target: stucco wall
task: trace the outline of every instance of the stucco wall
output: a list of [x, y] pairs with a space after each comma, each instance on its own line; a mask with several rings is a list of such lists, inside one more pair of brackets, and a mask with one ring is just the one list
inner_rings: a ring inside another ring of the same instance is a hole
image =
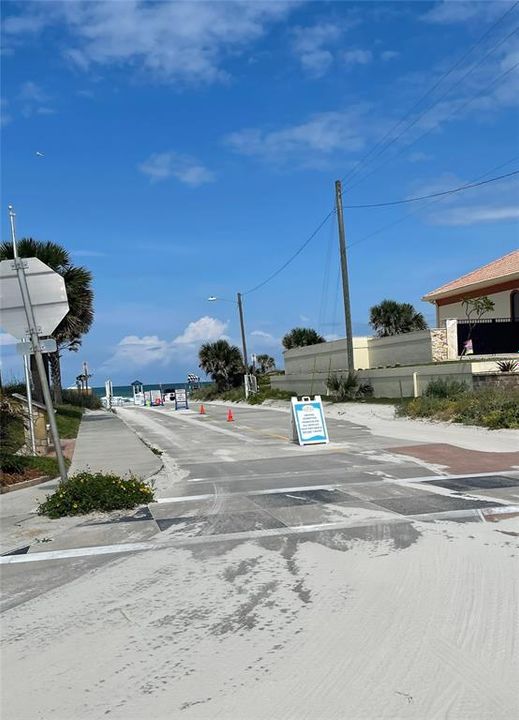
[[[432, 362], [434, 344], [436, 359], [448, 359], [437, 355], [443, 351], [437, 346], [443, 344], [444, 330], [427, 330], [383, 338], [373, 337], [357, 337], [353, 338], [355, 370], [396, 365], [407, 365]], [[335, 341], [284, 351], [284, 362], [286, 375], [340, 371], [348, 371], [346, 339]]]
[[[478, 364], [468, 361], [461, 361], [437, 365], [420, 365], [392, 368], [380, 368], [359, 371], [358, 375], [360, 382], [369, 382], [373, 388], [375, 397], [397, 398], [406, 397], [411, 397], [422, 394], [430, 381], [437, 378], [447, 378], [465, 382], [469, 388], [473, 388], [473, 379], [472, 374]], [[299, 395], [326, 394], [327, 373], [307, 373], [299, 375], [272, 376], [271, 380], [273, 388], [289, 391]]]
[[431, 331], [427, 330], [380, 338], [374, 337], [368, 339], [369, 359], [369, 365], [365, 366], [370, 368], [383, 367], [396, 364], [407, 365], [431, 362], [433, 357]]
[[[487, 295], [495, 304], [494, 310], [490, 313], [484, 315], [483, 318], [510, 318], [510, 312], [511, 294], [514, 290], [508, 290], [497, 293]], [[456, 318], [462, 320], [466, 319], [466, 313], [460, 301], [452, 304], [442, 305], [438, 307], [438, 324], [441, 328], [445, 324], [445, 320], [449, 318]], [[519, 282], [517, 288], [519, 291]]]
[[[285, 351], [284, 356], [285, 373], [289, 375], [309, 373], [327, 373], [340, 370], [348, 372], [347, 351], [346, 339], [342, 339], [301, 348], [297, 348]], [[353, 341], [355, 368], [369, 368], [368, 338], [364, 337], [355, 337]]]

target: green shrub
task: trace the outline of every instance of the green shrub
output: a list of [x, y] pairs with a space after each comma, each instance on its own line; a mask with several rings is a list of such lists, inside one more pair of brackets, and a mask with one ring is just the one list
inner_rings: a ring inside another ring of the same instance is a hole
[[507, 390], [496, 388], [488, 388], [480, 391], [466, 391], [453, 398], [445, 398], [430, 396], [422, 396], [401, 404], [397, 410], [398, 414], [416, 418], [426, 418], [482, 426], [491, 429], [499, 429], [504, 428], [519, 429], [519, 390]]
[[58, 477], [59, 471], [56, 458], [52, 457], [17, 455], [11, 454], [3, 451], [0, 455], [0, 463], [2, 473], [17, 475], [22, 475], [26, 470], [35, 469], [39, 470], [41, 474], [51, 477]]
[[72, 405], [95, 410], [102, 409], [101, 398], [93, 393], [86, 394], [73, 389], [64, 389], [62, 392], [62, 396], [63, 404]]
[[2, 473], [13, 474], [21, 474], [24, 472], [26, 465], [22, 456], [1, 452], [0, 455], [0, 469]]
[[424, 394], [426, 397], [445, 398], [455, 398], [467, 391], [467, 387], [466, 383], [446, 378], [446, 379], [439, 378], [429, 382]]
[[153, 501], [154, 495], [152, 487], [147, 483], [134, 476], [126, 479], [110, 474], [82, 472], [71, 477], [65, 482], [59, 484], [55, 492], [47, 497], [38, 507], [38, 513], [53, 518], [72, 515], [81, 515], [96, 511], [107, 512], [120, 509], [128, 509]]
[[372, 397], [373, 393], [373, 388], [370, 383], [359, 383], [358, 374], [350, 370], [347, 375], [340, 375], [335, 372], [330, 374], [327, 380], [327, 392], [334, 402], [340, 402], [350, 400]]
[[519, 367], [519, 361], [514, 359], [509, 360], [503, 360], [497, 362], [497, 366], [500, 372], [515, 372]]

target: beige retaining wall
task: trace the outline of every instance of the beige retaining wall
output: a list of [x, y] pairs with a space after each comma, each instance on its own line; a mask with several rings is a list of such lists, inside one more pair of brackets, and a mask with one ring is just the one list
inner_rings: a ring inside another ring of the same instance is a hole
[[[409, 365], [436, 362], [449, 359], [449, 347], [446, 328], [420, 331], [389, 337], [353, 337], [355, 369], [365, 369], [398, 365]], [[348, 372], [347, 351], [347, 344], [345, 339], [289, 350], [284, 352], [285, 375], [299, 375], [307, 373], [315, 373], [339, 371]]]
[[[495, 372], [496, 366], [495, 361], [462, 360], [439, 364], [431, 364], [386, 368], [375, 368], [357, 371], [360, 382], [369, 382], [374, 390], [374, 396], [378, 398], [397, 398], [418, 396], [422, 395], [431, 380], [441, 378], [465, 382], [468, 388], [480, 387], [486, 380], [478, 380], [479, 375], [497, 377]], [[272, 387], [282, 390], [286, 390], [298, 395], [306, 394], [310, 395], [319, 394], [323, 395], [327, 393], [327, 372], [303, 373], [296, 375], [273, 376], [271, 380]], [[511, 386], [519, 383], [519, 373], [512, 373], [517, 379], [508, 380]]]

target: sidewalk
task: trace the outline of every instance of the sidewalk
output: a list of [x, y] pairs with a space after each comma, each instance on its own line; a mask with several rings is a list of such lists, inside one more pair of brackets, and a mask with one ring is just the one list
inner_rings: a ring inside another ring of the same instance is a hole
[[[162, 466], [162, 459], [153, 453], [117, 416], [105, 411], [86, 411], [80, 426], [69, 475], [85, 470], [96, 472], [112, 472], [122, 476], [130, 472], [145, 479], [159, 471]], [[36, 514], [37, 505], [58, 486], [58, 478], [44, 483], [31, 487], [0, 495], [0, 554], [32, 543], [44, 543], [43, 547], [57, 535], [85, 522], [85, 516], [69, 517], [53, 520]]]
[[69, 471], [71, 475], [84, 470], [95, 472], [112, 472], [119, 475], [124, 475], [130, 473], [146, 478], [157, 472], [163, 466], [160, 456], [155, 455], [122, 420], [115, 415], [102, 410], [100, 411], [87, 411], [82, 420], [77, 438], [71, 467]]

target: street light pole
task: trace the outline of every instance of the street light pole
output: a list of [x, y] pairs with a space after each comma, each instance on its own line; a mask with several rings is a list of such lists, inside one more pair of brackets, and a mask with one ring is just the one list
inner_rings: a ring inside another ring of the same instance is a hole
[[240, 325], [241, 331], [243, 352], [244, 366], [244, 374], [245, 372], [244, 380], [245, 396], [248, 400], [249, 392], [249, 382], [248, 359], [246, 344], [244, 321], [243, 315], [242, 294], [238, 292], [237, 295], [237, 302], [239, 311]]
[[245, 395], [247, 399], [249, 395], [249, 385], [248, 359], [246, 341], [245, 327], [244, 323], [243, 308], [242, 294], [238, 292], [236, 302], [225, 298], [220, 298], [213, 296], [208, 297], [208, 301], [213, 302], [220, 300], [228, 302], [236, 303], [238, 307], [241, 333], [243, 361], [245, 376], [244, 380], [245, 388]]
[[336, 207], [338, 224], [339, 240], [343, 294], [345, 323], [347, 348], [348, 372], [355, 372], [354, 359], [353, 342], [349, 282], [346, 247], [346, 243], [343, 216], [342, 191], [342, 182], [339, 180], [335, 182], [336, 200]]

